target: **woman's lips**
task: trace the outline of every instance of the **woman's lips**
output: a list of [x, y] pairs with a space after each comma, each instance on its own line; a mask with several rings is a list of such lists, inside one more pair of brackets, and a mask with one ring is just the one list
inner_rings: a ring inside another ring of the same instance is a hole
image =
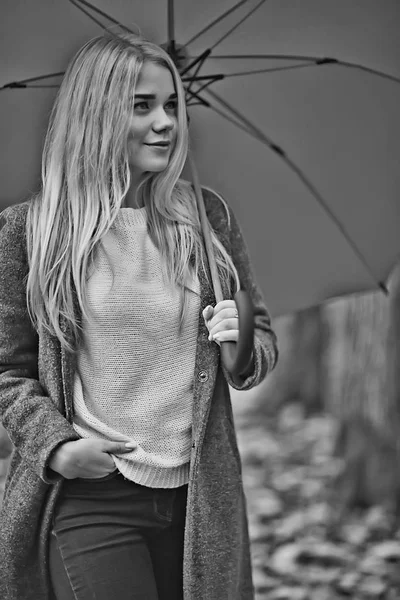
[[151, 146], [156, 146], [169, 147], [171, 143], [172, 142], [166, 141], [159, 141], [161, 142], [147, 143], [146, 144], [146, 145]]
[[150, 143], [144, 144], [151, 148], [153, 148], [157, 150], [160, 150], [165, 151], [169, 149], [171, 145], [170, 142], [158, 142], [160, 143], [156, 143], [148, 144]]

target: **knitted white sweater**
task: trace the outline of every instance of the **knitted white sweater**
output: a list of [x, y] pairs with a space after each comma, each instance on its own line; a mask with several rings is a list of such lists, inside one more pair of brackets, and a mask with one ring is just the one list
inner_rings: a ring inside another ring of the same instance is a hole
[[187, 483], [191, 442], [193, 382], [200, 299], [198, 281], [194, 281], [189, 292], [189, 307], [181, 335], [178, 330], [180, 299], [178, 289], [165, 282], [163, 260], [147, 233], [146, 209], [122, 208], [96, 256], [88, 281], [88, 299], [92, 317], [83, 321], [83, 343], [79, 352], [74, 391], [74, 428], [81, 437], [112, 440], [135, 441], [139, 447], [128, 454], [114, 457], [116, 466], [125, 477], [139, 484], [159, 488], [173, 488]]

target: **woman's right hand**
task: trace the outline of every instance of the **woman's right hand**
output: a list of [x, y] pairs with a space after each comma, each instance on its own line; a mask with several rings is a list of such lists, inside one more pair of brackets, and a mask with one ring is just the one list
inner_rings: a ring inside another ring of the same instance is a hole
[[117, 442], [95, 439], [81, 439], [74, 441], [66, 442], [60, 445], [55, 451], [49, 462], [49, 467], [54, 471], [60, 474], [67, 479], [72, 479], [80, 477], [85, 478], [99, 478], [104, 477], [116, 469], [115, 464], [110, 454], [119, 454], [132, 452], [137, 446], [134, 442], [126, 444], [125, 442]]

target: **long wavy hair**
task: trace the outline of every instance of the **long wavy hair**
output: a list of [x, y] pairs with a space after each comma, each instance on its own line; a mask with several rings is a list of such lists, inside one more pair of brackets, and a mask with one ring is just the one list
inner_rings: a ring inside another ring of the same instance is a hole
[[[147, 210], [149, 234], [165, 260], [166, 273], [170, 281], [180, 286], [182, 299], [180, 321], [181, 327], [187, 307], [187, 283], [205, 262], [201, 231], [194, 195], [190, 184], [180, 178], [188, 150], [188, 131], [184, 89], [178, 72], [172, 60], [160, 47], [133, 34], [107, 34], [91, 40], [81, 48], [68, 66], [53, 107], [43, 150], [41, 191], [31, 200], [27, 221], [27, 234], [29, 269], [27, 284], [27, 301], [30, 317], [37, 330], [44, 328], [57, 337], [65, 348], [74, 351], [78, 346], [82, 326], [77, 316], [77, 306], [84, 318], [90, 318], [86, 287], [88, 268], [102, 239], [114, 222], [130, 186], [130, 172], [127, 147], [127, 134], [130, 118], [134, 110], [135, 87], [143, 64], [149, 61], [168, 68], [171, 73], [177, 94], [177, 137], [167, 168], [163, 172], [147, 173], [138, 190], [138, 194]], [[212, 233], [218, 268], [225, 283], [238, 282], [236, 270], [224, 247]], [[67, 328], [72, 334], [72, 340], [66, 333]]]

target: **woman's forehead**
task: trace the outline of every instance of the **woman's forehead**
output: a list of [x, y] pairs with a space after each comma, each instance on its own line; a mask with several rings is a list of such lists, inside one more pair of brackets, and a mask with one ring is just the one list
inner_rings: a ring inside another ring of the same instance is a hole
[[136, 86], [135, 95], [143, 94], [157, 96], [162, 95], [168, 97], [176, 93], [176, 91], [172, 75], [169, 69], [161, 65], [151, 62], [145, 62], [140, 72]]

